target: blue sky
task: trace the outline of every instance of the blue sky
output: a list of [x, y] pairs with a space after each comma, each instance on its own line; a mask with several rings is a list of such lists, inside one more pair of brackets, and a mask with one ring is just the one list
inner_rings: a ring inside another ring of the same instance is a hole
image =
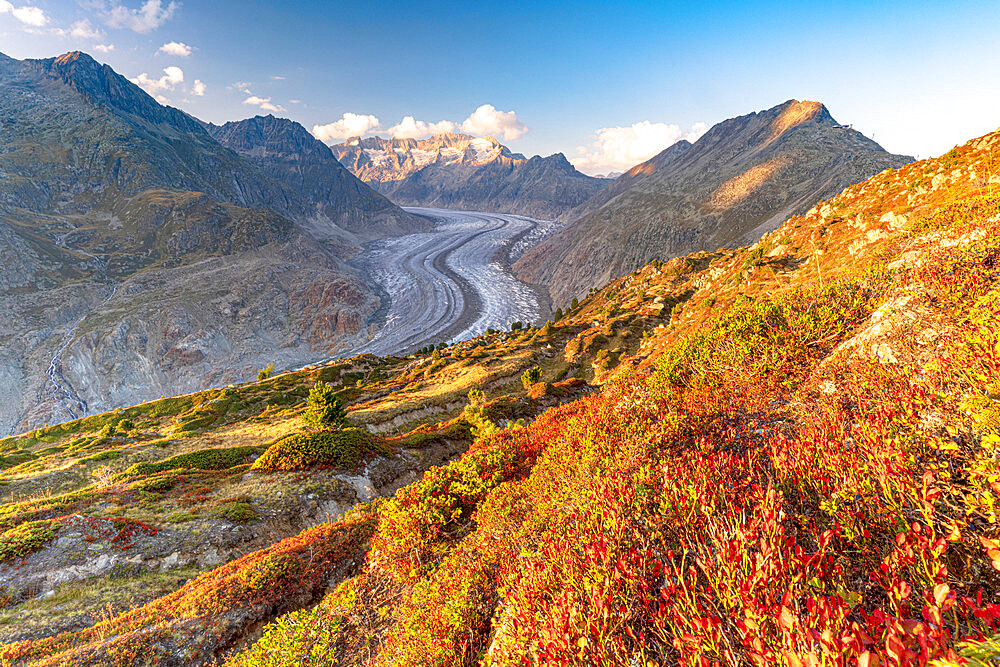
[[216, 123], [271, 111], [297, 120], [331, 143], [354, 131], [415, 136], [444, 128], [496, 134], [513, 149], [528, 154], [561, 152], [590, 173], [624, 169], [682, 137], [695, 138], [704, 127], [733, 116], [768, 108], [791, 98], [821, 100], [839, 121], [853, 124], [889, 150], [926, 157], [1000, 126], [1000, 51], [996, 34], [1000, 19], [999, 2], [924, 2], [624, 3], [265, 2], [133, 0], [0, 0], [0, 51], [17, 58], [51, 56], [78, 48], [140, 83], [164, 102]]

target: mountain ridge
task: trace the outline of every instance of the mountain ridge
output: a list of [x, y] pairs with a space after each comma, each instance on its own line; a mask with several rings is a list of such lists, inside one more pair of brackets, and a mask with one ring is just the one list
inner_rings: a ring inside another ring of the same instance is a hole
[[400, 205], [463, 209], [518, 214], [536, 218], [551, 219], [580, 204], [607, 184], [606, 180], [586, 176], [575, 169], [561, 153], [546, 157], [535, 156], [531, 158], [515, 153], [492, 137], [477, 137], [455, 133], [444, 133], [425, 139], [354, 138], [332, 147], [336, 156], [358, 177], [372, 185], [394, 202]]
[[521, 279], [549, 290], [555, 304], [559, 306], [620, 274], [627, 273], [655, 257], [668, 258], [693, 251], [729, 247], [752, 241], [791, 215], [805, 211], [817, 201], [886, 168], [901, 166], [913, 158], [892, 155], [857, 131], [839, 126], [822, 103], [790, 100], [771, 108], [719, 122], [689, 147], [670, 149], [612, 182], [606, 190], [613, 197], [597, 192], [592, 203], [583, 202], [578, 216], [522, 256], [513, 267]]

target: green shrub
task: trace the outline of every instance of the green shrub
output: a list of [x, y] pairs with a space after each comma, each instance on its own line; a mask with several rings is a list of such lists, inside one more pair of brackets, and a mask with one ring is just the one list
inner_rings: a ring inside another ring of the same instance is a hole
[[137, 481], [131, 484], [129, 488], [134, 491], [149, 492], [158, 492], [170, 490], [179, 482], [179, 477], [172, 475], [167, 475]]
[[93, 455], [84, 460], [89, 461], [98, 462], [117, 459], [123, 457], [123, 452], [119, 450], [106, 450]]
[[474, 388], [469, 390], [468, 394], [469, 404], [470, 405], [475, 407], [484, 403], [486, 399], [486, 395], [485, 392], [479, 389]]
[[290, 581], [300, 573], [301, 565], [298, 560], [290, 554], [279, 554], [270, 555], [240, 571], [238, 576], [242, 583], [252, 590], [259, 590], [278, 587]]
[[41, 549], [55, 537], [55, 531], [60, 527], [59, 523], [52, 520], [38, 520], [24, 523], [8, 530], [0, 536], [0, 562], [13, 558], [23, 558]]
[[260, 639], [250, 647], [226, 663], [225, 667], [318, 667], [338, 664], [335, 649], [341, 628], [348, 623], [356, 600], [354, 590], [348, 587], [354, 580], [349, 580], [315, 607], [301, 609], [285, 614], [266, 626]]
[[389, 450], [377, 437], [361, 429], [349, 428], [340, 430], [298, 434], [286, 437], [272, 444], [253, 465], [251, 469], [262, 470], [297, 470], [315, 466], [331, 466], [336, 468], [347, 469], [354, 467], [363, 457], [370, 453], [388, 454]]
[[101, 427], [97, 433], [98, 437], [109, 437], [115, 434], [115, 428], [112, 424], [107, 424]]
[[878, 290], [864, 286], [859, 282], [839, 282], [830, 285], [755, 299], [742, 296], [706, 326], [672, 346], [656, 362], [656, 378], [673, 386], [712, 385], [738, 379], [748, 380], [790, 373], [803, 361], [839, 339], [871, 312]]
[[213, 509], [213, 515], [218, 518], [225, 519], [237, 523], [245, 523], [256, 519], [256, 513], [251, 505], [245, 502], [233, 502], [221, 505]]
[[346, 417], [346, 412], [340, 402], [332, 386], [322, 381], [317, 381], [310, 392], [303, 418], [306, 423], [317, 428], [336, 428], [345, 426], [347, 422]]
[[274, 363], [269, 363], [268, 365], [258, 371], [257, 378], [258, 382], [259, 381], [265, 380], [273, 376], [274, 371]]
[[126, 478], [144, 475], [148, 475], [174, 469], [221, 470], [230, 468], [243, 463], [250, 457], [258, 453], [259, 448], [251, 446], [198, 450], [193, 452], [177, 455], [156, 463], [138, 463], [125, 470], [123, 474]]
[[471, 389], [468, 394], [469, 404], [463, 409], [463, 416], [470, 427], [471, 433], [474, 439], [480, 439], [488, 436], [498, 431], [498, 427], [489, 417], [486, 412], [485, 404], [486, 396], [482, 390], [476, 389]]
[[117, 423], [116, 430], [121, 433], [125, 433], [131, 431], [135, 428], [134, 424], [132, 420], [127, 418], [124, 418]]
[[522, 384], [525, 389], [529, 388], [534, 384], [541, 380], [541, 370], [537, 365], [524, 371], [521, 377]]

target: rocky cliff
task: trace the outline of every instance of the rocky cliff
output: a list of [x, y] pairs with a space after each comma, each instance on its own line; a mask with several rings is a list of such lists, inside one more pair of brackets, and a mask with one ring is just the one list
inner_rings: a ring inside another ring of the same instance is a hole
[[577, 172], [561, 153], [546, 157], [535, 156], [529, 159], [510, 150], [491, 137], [482, 138], [450, 133], [422, 140], [405, 139], [355, 138], [333, 147], [334, 154], [357, 176], [379, 190], [395, 203], [405, 206], [424, 206], [520, 214], [543, 219], [552, 219], [581, 204], [609, 183]]
[[549, 290], [556, 306], [637, 268], [653, 258], [669, 258], [700, 250], [730, 247], [752, 242], [792, 215], [803, 212], [818, 201], [887, 168], [903, 165], [913, 158], [891, 154], [860, 133], [837, 123], [822, 103], [791, 100], [768, 110], [737, 117], [718, 124], [692, 145], [675, 144], [651, 160], [630, 170], [575, 211], [573, 219], [562, 229], [524, 254], [514, 267], [520, 278]]

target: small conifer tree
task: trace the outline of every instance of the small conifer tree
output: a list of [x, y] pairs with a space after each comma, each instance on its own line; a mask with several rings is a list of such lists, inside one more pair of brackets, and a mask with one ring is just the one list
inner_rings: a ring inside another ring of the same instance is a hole
[[541, 370], [537, 365], [524, 371], [521, 378], [524, 388], [529, 388], [536, 383], [540, 381], [541, 377]]
[[463, 409], [463, 415], [470, 426], [470, 430], [474, 439], [480, 439], [491, 435], [499, 430], [498, 426], [487, 416], [484, 405], [486, 398], [485, 393], [481, 390], [473, 388], [468, 392], [469, 404]]
[[311, 390], [303, 416], [303, 420], [309, 425], [321, 429], [332, 429], [344, 427], [347, 423], [346, 412], [339, 400], [332, 386], [322, 381], [317, 381]]

